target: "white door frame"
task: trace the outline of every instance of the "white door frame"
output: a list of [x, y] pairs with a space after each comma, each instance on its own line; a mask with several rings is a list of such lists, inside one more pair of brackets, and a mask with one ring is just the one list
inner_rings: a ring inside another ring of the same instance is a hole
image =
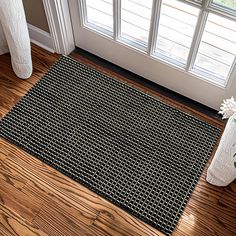
[[75, 44], [72, 26], [70, 13], [68, 0], [43, 0], [43, 3], [49, 27], [53, 42], [55, 52], [61, 54], [69, 55], [75, 48]]
[[[72, 19], [72, 23], [76, 45], [89, 52], [105, 59], [119, 66], [167, 88], [217, 110], [218, 110], [223, 98], [230, 97], [226, 93], [226, 89], [222, 86], [214, 85], [214, 95], [210, 93], [213, 84], [210, 81], [204, 80], [193, 74], [177, 68], [163, 61], [150, 56], [135, 48], [126, 45], [118, 41], [114, 41], [113, 38], [107, 36], [96, 32], [83, 24], [83, 17], [81, 13], [83, 9], [83, 5], [81, 4], [81, 0], [68, 0]], [[198, 89], [200, 82], [201, 84], [201, 89]]]

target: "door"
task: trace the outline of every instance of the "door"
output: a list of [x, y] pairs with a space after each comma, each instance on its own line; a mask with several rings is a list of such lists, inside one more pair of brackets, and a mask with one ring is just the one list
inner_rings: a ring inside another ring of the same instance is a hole
[[208, 0], [204, 1], [198, 0], [95, 0], [70, 0], [69, 2], [76, 45], [77, 46], [152, 81], [208, 106], [218, 110], [223, 99], [236, 95], [236, 58], [236, 6], [233, 0]]

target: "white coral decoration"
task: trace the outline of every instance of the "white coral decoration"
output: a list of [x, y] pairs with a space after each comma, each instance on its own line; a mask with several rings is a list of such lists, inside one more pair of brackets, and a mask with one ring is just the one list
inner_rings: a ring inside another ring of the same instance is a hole
[[230, 99], [223, 100], [222, 106], [220, 108], [221, 111], [218, 111], [220, 112], [218, 113], [223, 115], [223, 119], [226, 119], [233, 115], [235, 112], [236, 114], [236, 102], [232, 96]]

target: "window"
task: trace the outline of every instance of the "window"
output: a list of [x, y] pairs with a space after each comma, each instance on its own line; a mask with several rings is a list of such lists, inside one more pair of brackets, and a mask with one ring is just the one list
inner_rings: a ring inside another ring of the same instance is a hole
[[136, 48], [149, 56], [175, 65], [189, 73], [196, 75], [221, 86], [226, 86], [227, 82], [235, 67], [236, 45], [236, 0], [144, 0], [81, 0], [81, 4], [83, 11], [83, 18], [84, 26], [96, 31], [98, 33], [102, 33], [113, 39], [133, 48]]
[[231, 66], [233, 64], [234, 58], [236, 54], [236, 22], [224, 18], [224, 17], [209, 13], [205, 28], [198, 51], [194, 65], [193, 70], [197, 73], [204, 75], [211, 78], [221, 84], [223, 84], [230, 72]]
[[187, 61], [188, 56], [191, 45], [194, 32], [196, 26], [199, 9], [182, 2], [175, 0], [163, 0], [161, 7], [160, 18], [158, 30], [158, 34], [156, 47], [155, 51], [156, 55], [161, 57], [172, 62], [181, 66], [185, 66]]
[[153, 0], [144, 0], [146, 1], [138, 0], [121, 0], [121, 32], [120, 37], [130, 42], [141, 46], [142, 47], [147, 48], [148, 44], [148, 40], [150, 24], [151, 17], [152, 1]]
[[228, 8], [234, 10], [236, 10], [236, 1], [234, 0], [215, 0], [211, 1], [214, 2], [212, 3], [222, 7]]
[[91, 0], [86, 0], [86, 6], [85, 10], [86, 14], [84, 14], [86, 17], [85, 22], [93, 28], [97, 29], [97, 30], [107, 34], [111, 35], [113, 31], [113, 7], [112, 0], [95, 0], [97, 1]]

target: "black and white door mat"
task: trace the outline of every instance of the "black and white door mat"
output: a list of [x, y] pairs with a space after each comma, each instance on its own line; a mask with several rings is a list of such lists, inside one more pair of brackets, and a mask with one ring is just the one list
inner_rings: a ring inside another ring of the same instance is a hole
[[168, 235], [172, 233], [190, 196], [221, 133], [220, 129], [164, 103], [159, 100], [115, 79], [101, 73], [68, 57], [62, 56], [47, 73], [0, 122], [0, 136], [15, 144], [44, 162], [122, 208]]

